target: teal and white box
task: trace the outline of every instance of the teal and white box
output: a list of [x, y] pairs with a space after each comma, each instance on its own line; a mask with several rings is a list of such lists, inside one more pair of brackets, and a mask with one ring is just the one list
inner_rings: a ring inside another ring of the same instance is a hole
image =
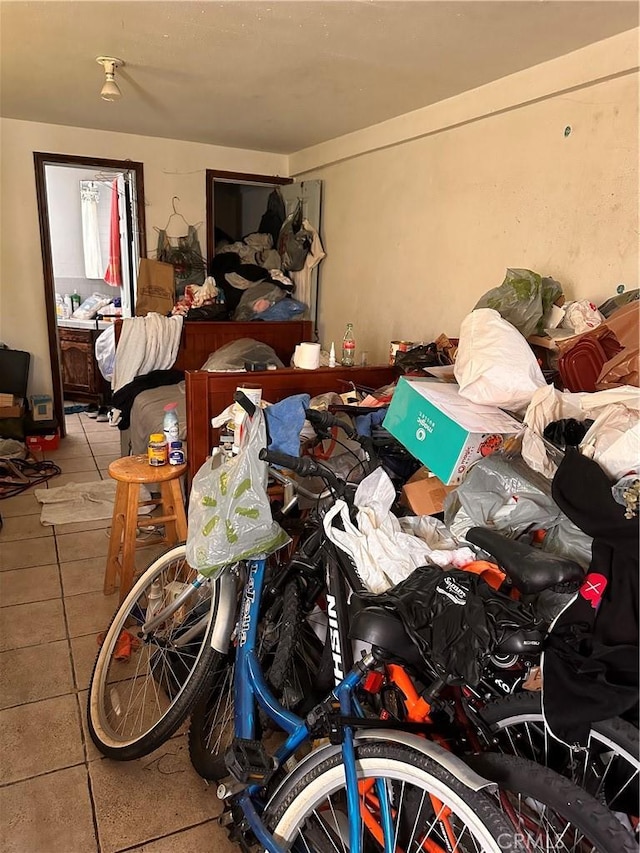
[[383, 425], [402, 445], [446, 485], [460, 484], [471, 464], [501, 447], [506, 437], [522, 431], [522, 424], [498, 408], [473, 403], [460, 396], [457, 385], [430, 380], [400, 377]]
[[49, 421], [53, 419], [53, 405], [51, 396], [45, 395], [31, 395], [30, 400], [32, 416], [33, 421]]

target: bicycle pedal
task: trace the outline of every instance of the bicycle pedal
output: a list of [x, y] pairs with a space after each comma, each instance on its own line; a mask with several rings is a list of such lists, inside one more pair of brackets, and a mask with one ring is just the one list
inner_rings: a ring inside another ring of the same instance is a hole
[[235, 738], [225, 754], [225, 764], [230, 774], [239, 782], [246, 784], [266, 784], [276, 768], [273, 758], [267, 754], [261, 741], [247, 739]]

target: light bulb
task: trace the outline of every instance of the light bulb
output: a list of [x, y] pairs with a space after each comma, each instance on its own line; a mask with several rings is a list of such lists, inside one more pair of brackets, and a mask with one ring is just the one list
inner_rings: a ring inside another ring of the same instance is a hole
[[122, 96], [121, 90], [115, 81], [115, 69], [125, 64], [123, 60], [113, 57], [100, 56], [95, 59], [101, 66], [102, 64], [105, 74], [105, 81], [100, 93], [101, 98], [107, 101], [112, 101], [119, 100]]
[[100, 94], [102, 98], [107, 101], [114, 101], [121, 98], [121, 92], [112, 75], [107, 73], [107, 78], [101, 90]]

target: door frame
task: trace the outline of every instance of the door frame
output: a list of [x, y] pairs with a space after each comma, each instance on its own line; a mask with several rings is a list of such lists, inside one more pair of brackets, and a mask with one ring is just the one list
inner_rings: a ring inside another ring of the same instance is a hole
[[139, 257], [146, 257], [146, 235], [143, 163], [129, 160], [121, 160], [52, 153], [34, 152], [34, 160], [36, 191], [43, 270], [44, 289], [53, 390], [53, 405], [54, 415], [58, 421], [62, 438], [66, 435], [64, 412], [63, 388], [59, 350], [58, 330], [56, 320], [55, 285], [51, 244], [48, 202], [45, 166], [52, 165], [78, 167], [100, 170], [131, 171], [135, 172], [137, 203]]
[[215, 252], [215, 240], [214, 233], [215, 229], [214, 210], [214, 185], [216, 180], [220, 182], [251, 185], [255, 184], [282, 185], [293, 183], [293, 177], [271, 176], [207, 169], [205, 177], [206, 183], [206, 214], [205, 218], [207, 265], [213, 259]]

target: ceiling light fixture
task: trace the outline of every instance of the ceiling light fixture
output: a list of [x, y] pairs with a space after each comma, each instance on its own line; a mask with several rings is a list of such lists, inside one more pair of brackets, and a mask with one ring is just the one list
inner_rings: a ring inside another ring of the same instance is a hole
[[105, 74], [105, 82], [101, 90], [100, 95], [105, 101], [114, 101], [120, 99], [122, 94], [115, 80], [115, 69], [125, 65], [124, 61], [115, 57], [99, 56], [95, 60], [103, 66]]

